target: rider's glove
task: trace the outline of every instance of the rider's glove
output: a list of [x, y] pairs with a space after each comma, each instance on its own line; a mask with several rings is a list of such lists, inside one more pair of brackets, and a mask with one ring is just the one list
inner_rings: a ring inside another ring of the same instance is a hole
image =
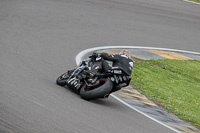
[[98, 53], [94, 52], [93, 55], [95, 57], [99, 57], [101, 55]]
[[88, 57], [90, 58], [95, 57], [95, 58], [99, 55], [95, 52], [93, 53]]

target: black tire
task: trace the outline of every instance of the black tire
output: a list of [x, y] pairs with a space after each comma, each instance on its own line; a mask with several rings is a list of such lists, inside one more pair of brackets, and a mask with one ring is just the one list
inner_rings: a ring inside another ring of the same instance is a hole
[[109, 93], [112, 93], [120, 90], [122, 88], [120, 87], [113, 87], [112, 91]]
[[67, 80], [69, 77], [69, 75], [67, 73], [67, 72], [63, 74], [57, 78], [56, 83], [61, 86], [63, 86], [67, 85]]
[[109, 78], [105, 79], [107, 78], [102, 78], [104, 79], [100, 79], [98, 80], [102, 82], [103, 81], [104, 83], [98, 87], [91, 90], [87, 89], [88, 86], [86, 84], [84, 85], [83, 86], [80, 90], [80, 93], [79, 93], [82, 98], [86, 100], [95, 100], [93, 99], [108, 97], [111, 90], [112, 90], [113, 86], [113, 84]]

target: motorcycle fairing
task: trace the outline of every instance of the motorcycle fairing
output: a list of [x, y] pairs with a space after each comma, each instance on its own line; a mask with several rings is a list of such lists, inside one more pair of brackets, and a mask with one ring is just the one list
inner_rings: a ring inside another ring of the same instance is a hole
[[79, 79], [75, 77], [74, 78], [68, 79], [67, 84], [68, 87], [75, 90], [79, 90], [81, 86], [81, 84], [80, 79]]

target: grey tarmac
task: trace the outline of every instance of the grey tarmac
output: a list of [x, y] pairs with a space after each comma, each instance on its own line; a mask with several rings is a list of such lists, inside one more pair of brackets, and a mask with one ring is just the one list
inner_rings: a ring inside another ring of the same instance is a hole
[[61, 87], [55, 84], [56, 78], [67, 70], [76, 67], [75, 57], [81, 51], [88, 48], [108, 45], [117, 46], [125, 45], [134, 46], [164, 47], [199, 52], [200, 48], [199, 42], [200, 24], [200, 13], [199, 6], [177, 0], [96, 0], [0, 0], [0, 63], [1, 61], [0, 74], [0, 132], [7, 133], [57, 133], [55, 132], [64, 133], [95, 133], [130, 133], [134, 132], [139, 133], [169, 133], [173, 131], [149, 119], [124, 105], [111, 97], [105, 100], [85, 101], [67, 88]]

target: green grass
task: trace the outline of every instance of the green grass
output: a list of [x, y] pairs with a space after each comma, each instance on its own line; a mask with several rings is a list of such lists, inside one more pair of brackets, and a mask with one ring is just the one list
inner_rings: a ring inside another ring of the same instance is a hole
[[166, 59], [162, 60], [135, 61], [132, 77], [131, 85], [145, 95], [151, 100], [152, 100], [160, 106], [161, 106], [169, 112], [174, 114], [183, 120], [195, 126], [200, 129], [200, 61], [192, 60], [187, 61], [175, 60]]
[[192, 1], [200, 3], [200, 0], [189, 0]]

